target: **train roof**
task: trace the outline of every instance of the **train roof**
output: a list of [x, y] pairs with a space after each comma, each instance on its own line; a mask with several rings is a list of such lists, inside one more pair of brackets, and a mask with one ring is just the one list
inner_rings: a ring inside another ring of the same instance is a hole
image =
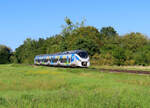
[[71, 51], [59, 52], [60, 53], [50, 54], [46, 54], [36, 55], [39, 56], [54, 56], [61, 55], [70, 54], [74, 54], [80, 52], [87, 52], [83, 50], [73, 50]]

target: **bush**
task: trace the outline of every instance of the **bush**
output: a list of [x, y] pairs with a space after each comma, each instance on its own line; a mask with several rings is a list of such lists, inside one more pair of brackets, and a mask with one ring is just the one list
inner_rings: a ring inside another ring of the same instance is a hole
[[10, 62], [10, 57], [12, 52], [10, 48], [4, 45], [0, 45], [0, 64], [5, 64]]
[[103, 65], [113, 65], [114, 63], [114, 57], [109, 53], [104, 54], [102, 53], [103, 54], [98, 55], [100, 54], [95, 54], [92, 58], [91, 62], [92, 64]]

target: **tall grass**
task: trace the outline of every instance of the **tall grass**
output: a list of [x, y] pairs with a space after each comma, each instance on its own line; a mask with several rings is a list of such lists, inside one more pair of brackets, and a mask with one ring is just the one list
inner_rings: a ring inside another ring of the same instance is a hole
[[149, 94], [150, 92], [150, 76], [148, 75], [124, 74], [126, 73], [107, 73], [85, 69], [75, 68], [60, 68], [52, 67], [36, 66], [9, 64], [11, 65], [0, 65], [0, 108], [149, 108], [150, 104], [149, 102], [150, 100]]

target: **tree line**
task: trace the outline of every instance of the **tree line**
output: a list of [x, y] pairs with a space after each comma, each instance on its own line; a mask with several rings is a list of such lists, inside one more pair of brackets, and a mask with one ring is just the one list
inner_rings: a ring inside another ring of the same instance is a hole
[[68, 18], [66, 17], [65, 19], [66, 25], [64, 25], [62, 30], [61, 33], [47, 38], [46, 39], [40, 38], [36, 40], [29, 38], [26, 39], [23, 44], [18, 47], [13, 53], [12, 50], [6, 46], [2, 45], [0, 45], [0, 64], [7, 63], [20, 63], [33, 64], [33, 62], [35, 55], [44, 54], [51, 54], [65, 51], [81, 49], [79, 50], [85, 50], [89, 53], [91, 60], [90, 60], [92, 64], [99, 65], [150, 65], [150, 39], [146, 36], [143, 34], [138, 32], [134, 32], [128, 33], [122, 36], [120, 36], [114, 28], [110, 26], [108, 27], [102, 27], [100, 30], [93, 26], [85, 26], [84, 22], [86, 22], [84, 20], [80, 22], [74, 23]]

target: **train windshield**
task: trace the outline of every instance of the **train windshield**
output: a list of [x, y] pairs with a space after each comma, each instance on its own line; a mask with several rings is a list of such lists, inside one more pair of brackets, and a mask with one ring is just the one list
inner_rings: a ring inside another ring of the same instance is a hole
[[77, 54], [82, 58], [87, 58], [88, 57], [88, 53], [84, 51], [85, 52], [78, 52]]

